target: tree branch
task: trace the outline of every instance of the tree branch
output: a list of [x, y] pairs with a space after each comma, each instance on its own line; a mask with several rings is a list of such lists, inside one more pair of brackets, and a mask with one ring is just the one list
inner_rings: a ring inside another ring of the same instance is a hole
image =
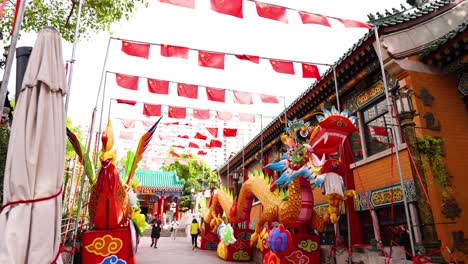
[[72, 0], [72, 7], [69, 14], [68, 15], [66, 21], [65, 28], [69, 26], [69, 21], [76, 5]]

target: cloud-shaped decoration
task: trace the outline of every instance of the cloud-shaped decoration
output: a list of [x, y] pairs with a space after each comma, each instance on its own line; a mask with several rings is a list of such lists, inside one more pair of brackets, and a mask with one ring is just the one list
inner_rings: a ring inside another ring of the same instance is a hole
[[227, 254], [227, 245], [221, 241], [222, 242], [218, 243], [217, 250], [217, 254], [219, 258], [226, 260]]
[[298, 248], [299, 248], [309, 253], [310, 253], [317, 250], [318, 248], [318, 244], [317, 242], [310, 239], [306, 239], [308, 240], [303, 240], [298, 243]]
[[239, 240], [238, 239], [237, 243], [235, 243], [231, 246], [237, 250], [240, 250], [245, 248], [245, 246], [246, 242], [243, 242]]
[[217, 248], [218, 243], [212, 242], [207, 242], [205, 245], [206, 249], [208, 249], [213, 250]]
[[236, 251], [233, 255], [233, 259], [235, 260], [244, 261], [250, 260], [250, 256], [248, 252], [243, 250], [238, 250], [240, 251]]
[[292, 243], [292, 238], [290, 232], [284, 228], [284, 227], [281, 223], [279, 226], [275, 228], [270, 231], [267, 240], [268, 245], [272, 251], [276, 254], [278, 254], [284, 256], [288, 255], [291, 249]]
[[112, 254], [118, 253], [121, 249], [123, 247], [123, 243], [121, 239], [112, 237], [112, 236], [107, 234], [106, 236], [95, 238], [91, 244], [87, 246], [85, 246], [85, 248], [88, 252], [93, 253], [100, 256], [106, 257]]
[[251, 236], [251, 233], [247, 232], [243, 232], [239, 233], [239, 238], [243, 240], [250, 240]]
[[129, 203], [132, 209], [133, 208], [137, 206], [137, 202], [138, 200], [137, 196], [131, 188], [128, 192], [128, 195]]
[[269, 248], [268, 245], [266, 241], [267, 240], [269, 233], [269, 231], [266, 226], [261, 232], [257, 241], [256, 247], [259, 251], [263, 253], [264, 251], [265, 250]]
[[228, 245], [236, 242], [236, 240], [234, 236], [234, 231], [231, 225], [230, 224], [224, 225], [224, 224], [218, 228], [218, 235], [221, 241], [222, 241]]
[[269, 251], [265, 256], [264, 254], [263, 264], [279, 264], [281, 263], [280, 259], [276, 254], [271, 251]]
[[302, 251], [298, 250], [293, 252], [288, 256], [285, 258], [292, 263], [299, 264], [306, 264], [310, 263], [310, 261], [309, 257], [304, 254], [303, 253]]
[[98, 264], [127, 264], [126, 260], [120, 259], [116, 256], [114, 255], [112, 255], [107, 257], [100, 263]]

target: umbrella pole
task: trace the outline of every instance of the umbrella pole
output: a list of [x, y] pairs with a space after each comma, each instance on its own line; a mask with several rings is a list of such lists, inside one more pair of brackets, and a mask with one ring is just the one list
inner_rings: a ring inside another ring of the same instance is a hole
[[75, 32], [71, 58], [69, 62], [70, 62], [70, 66], [68, 78], [68, 93], [66, 97], [65, 104], [65, 114], [69, 113], [68, 112], [68, 108], [69, 100], [71, 92], [71, 88], [75, 58], [76, 47], [78, 40], [79, 36], [79, 32], [81, 19], [81, 15], [83, 0], [79, 0], [77, 18]]
[[[91, 145], [93, 130], [97, 108], [99, 100], [99, 96], [102, 89], [103, 79], [105, 73], [105, 69], [107, 64], [108, 52], [109, 54], [110, 41], [111, 39], [109, 38], [108, 44], [104, 61], [100, 84], [96, 100], [95, 106], [93, 110], [92, 118], [88, 138], [86, 151], [86, 155], [89, 156], [91, 147]], [[81, 205], [83, 194], [83, 189], [85, 180], [86, 172], [86, 164], [85, 162], [84, 167], [85, 167], [82, 174], [80, 186], [81, 186], [79, 196], [78, 206], [77, 213], [75, 220], [75, 228], [73, 238], [74, 236], [73, 244], [73, 248], [76, 248], [76, 239], [79, 227], [78, 222], [81, 209]], [[74, 258], [72, 258], [72, 260], [71, 264], [75, 263], [74, 262]]]
[[5, 101], [8, 88], [9, 77], [10, 77], [13, 61], [15, 57], [16, 48], [20, 30], [21, 30], [21, 24], [23, 19], [26, 2], [26, 0], [22, 0], [19, 5], [18, 10], [16, 21], [14, 27], [13, 34], [11, 40], [9, 49], [4, 73], [3, 78], [1, 85], [0, 92], [0, 110], [2, 110], [4, 106]]

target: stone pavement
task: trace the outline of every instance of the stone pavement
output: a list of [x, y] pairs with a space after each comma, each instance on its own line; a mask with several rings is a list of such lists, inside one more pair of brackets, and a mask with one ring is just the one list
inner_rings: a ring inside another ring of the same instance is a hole
[[163, 263], [174, 264], [214, 264], [245, 263], [255, 263], [253, 262], [227, 262], [217, 257], [216, 252], [212, 251], [202, 250], [192, 251], [191, 244], [191, 239], [186, 237], [178, 237], [174, 240], [169, 237], [161, 237], [158, 241], [158, 248], [150, 248], [151, 241], [151, 237], [142, 237], [141, 236], [137, 254], [137, 264]]

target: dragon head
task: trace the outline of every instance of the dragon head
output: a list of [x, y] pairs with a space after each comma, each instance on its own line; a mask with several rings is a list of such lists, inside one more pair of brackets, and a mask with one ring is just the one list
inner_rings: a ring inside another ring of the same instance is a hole
[[309, 154], [313, 153], [318, 156], [327, 155], [337, 152], [339, 146], [341, 146], [348, 136], [357, 130], [354, 124], [356, 117], [352, 116], [348, 118], [348, 111], [344, 110], [343, 112], [339, 113], [333, 105], [330, 111], [326, 109], [323, 109], [323, 115], [317, 115], [318, 124], [310, 134], [309, 140], [305, 146], [307, 147]]

